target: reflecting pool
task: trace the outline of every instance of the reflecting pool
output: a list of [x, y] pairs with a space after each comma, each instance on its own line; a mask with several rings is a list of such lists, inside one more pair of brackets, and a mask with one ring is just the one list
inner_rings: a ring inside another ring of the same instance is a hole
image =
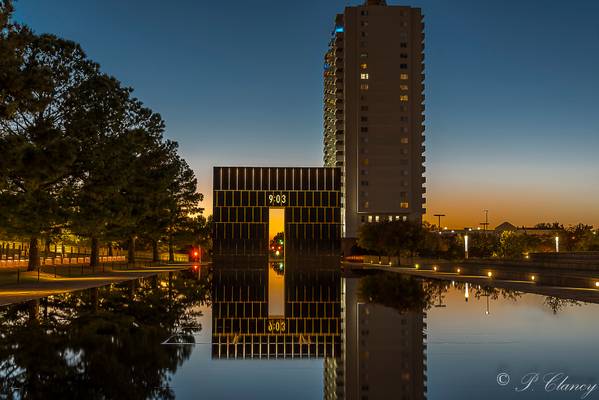
[[596, 349], [599, 307], [595, 304], [517, 291], [472, 283], [424, 279], [393, 273], [346, 276], [336, 265], [286, 265], [278, 262], [259, 267], [206, 267], [32, 301], [0, 309], [0, 398], [65, 399], [239, 399], [458, 399], [482, 397], [486, 399], [563, 399], [598, 398], [599, 353]]

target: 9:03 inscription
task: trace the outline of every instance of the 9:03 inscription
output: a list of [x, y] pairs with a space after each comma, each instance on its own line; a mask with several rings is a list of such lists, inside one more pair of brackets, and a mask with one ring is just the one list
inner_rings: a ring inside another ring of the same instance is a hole
[[287, 195], [283, 193], [280, 193], [277, 192], [273, 193], [268, 193], [267, 195], [267, 199], [268, 205], [279, 205], [279, 206], [288, 204], [287, 203]]

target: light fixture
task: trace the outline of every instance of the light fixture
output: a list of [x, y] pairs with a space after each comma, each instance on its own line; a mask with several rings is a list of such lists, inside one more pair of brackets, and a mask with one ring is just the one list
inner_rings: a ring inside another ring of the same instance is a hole
[[457, 268], [457, 273], [460, 273], [461, 271], [461, 269], [459, 268]]
[[435, 265], [433, 268], [434, 271], [437, 271], [437, 267]]
[[536, 280], [536, 276], [534, 275], [532, 275], [531, 278], [532, 281], [535, 281]]
[[493, 274], [490, 270], [487, 274], [487, 275], [489, 278], [493, 276]]

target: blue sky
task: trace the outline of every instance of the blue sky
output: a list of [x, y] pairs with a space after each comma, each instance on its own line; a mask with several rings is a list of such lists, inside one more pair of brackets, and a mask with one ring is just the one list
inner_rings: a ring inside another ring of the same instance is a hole
[[[489, 209], [492, 227], [507, 219], [518, 225], [558, 219], [567, 224], [581, 221], [599, 225], [599, 100], [599, 2], [588, 0], [560, 1], [422, 0], [400, 4], [421, 7], [425, 16], [426, 44], [427, 208], [430, 214], [441, 212], [447, 214], [445, 226], [474, 226], [483, 220], [483, 209]], [[136, 90], [135, 95], [163, 116], [167, 123], [168, 137], [179, 141], [182, 153], [196, 171], [207, 202], [211, 202], [211, 166], [216, 165], [322, 165], [322, 64], [335, 14], [343, 10], [345, 0], [261, 1], [166, 1], [18, 0], [16, 19], [31, 26], [37, 32], [50, 32], [77, 41], [102, 68]]]

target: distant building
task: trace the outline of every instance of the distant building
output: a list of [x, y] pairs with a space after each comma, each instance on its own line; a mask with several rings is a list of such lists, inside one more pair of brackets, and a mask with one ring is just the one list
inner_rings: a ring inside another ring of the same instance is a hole
[[367, 0], [362, 6], [346, 7], [344, 13], [337, 15], [324, 66], [324, 165], [342, 167], [342, 203], [343, 237], [356, 238], [361, 223], [400, 219], [421, 220], [424, 212], [424, 127], [424, 28], [423, 17], [419, 8], [387, 5], [383, 0]]
[[530, 235], [535, 236], [548, 236], [553, 235], [560, 230], [556, 228], [534, 227], [527, 227], [523, 226], [521, 227], [517, 227], [512, 224], [508, 222], [504, 222], [497, 226], [494, 231], [496, 234], [500, 234], [506, 231], [509, 231], [517, 233]]

